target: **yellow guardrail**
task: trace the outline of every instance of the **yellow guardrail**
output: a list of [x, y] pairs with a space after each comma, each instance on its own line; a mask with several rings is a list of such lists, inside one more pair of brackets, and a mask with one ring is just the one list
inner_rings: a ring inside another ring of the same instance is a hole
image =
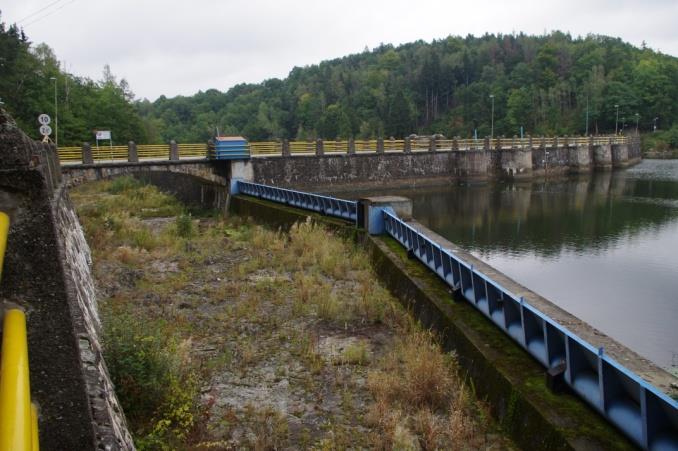
[[2, 344], [0, 362], [0, 450], [21, 451], [35, 451], [39, 450], [38, 435], [37, 408], [31, 404], [26, 323], [25, 313], [18, 309], [8, 309], [4, 315]]
[[282, 155], [282, 143], [274, 141], [266, 141], [264, 142], [250, 142], [249, 145], [251, 155]]
[[315, 153], [316, 142], [311, 141], [291, 141], [289, 144], [290, 154], [304, 154]]
[[[436, 148], [440, 150], [449, 150], [454, 148], [456, 141], [456, 148], [460, 150], [483, 150], [486, 139], [445, 139], [437, 139]], [[97, 161], [128, 160], [128, 146], [102, 147], [92, 149], [93, 160]], [[557, 139], [560, 145], [567, 139], [570, 145], [588, 145], [591, 141], [590, 137], [582, 136], [578, 137], [532, 137], [532, 148], [547, 147], [554, 147]], [[160, 159], [169, 159], [169, 144], [151, 144], [149, 145], [137, 145], [137, 152], [140, 160]], [[257, 156], [282, 155], [282, 141], [277, 141], [249, 142], [250, 155]], [[523, 138], [497, 138], [489, 139], [490, 149], [529, 148], [530, 138]], [[179, 158], [206, 157], [208, 153], [207, 144], [188, 143], [178, 144]], [[82, 161], [82, 149], [78, 147], [61, 147], [56, 150], [62, 163]], [[316, 141], [289, 141], [290, 154], [314, 154], [316, 150]], [[323, 140], [323, 148], [325, 152], [348, 152], [349, 144], [348, 140]], [[628, 136], [597, 136], [592, 138], [594, 145], [609, 144], [624, 144], [629, 142]], [[371, 140], [354, 140], [355, 152], [377, 152], [377, 140]], [[430, 138], [424, 136], [411, 139], [410, 144], [412, 152], [429, 151]], [[404, 151], [406, 140], [386, 139], [383, 142], [385, 152], [395, 152]]]

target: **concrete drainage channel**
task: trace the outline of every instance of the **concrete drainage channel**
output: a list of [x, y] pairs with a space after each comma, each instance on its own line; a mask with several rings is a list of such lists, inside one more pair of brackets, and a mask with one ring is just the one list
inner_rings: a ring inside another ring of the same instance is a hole
[[[411, 202], [402, 198], [373, 198], [349, 205], [343, 200], [233, 180], [230, 191], [268, 199], [262, 200], [235, 195], [231, 202], [231, 211], [280, 227], [288, 226], [310, 215], [332, 227], [354, 237], [369, 248], [376, 271], [388, 286], [415, 314], [424, 325], [436, 328], [441, 334], [447, 348], [455, 349], [479, 396], [490, 402], [491, 410], [517, 443], [529, 449], [623, 449], [632, 445], [615, 431], [620, 431], [637, 446], [650, 450], [678, 449], [678, 402], [667, 395], [675, 378], [546, 300], [528, 290], [411, 219]], [[304, 212], [298, 208], [307, 208], [315, 213]], [[453, 302], [451, 292], [460, 302]], [[627, 366], [618, 363], [622, 358]]]

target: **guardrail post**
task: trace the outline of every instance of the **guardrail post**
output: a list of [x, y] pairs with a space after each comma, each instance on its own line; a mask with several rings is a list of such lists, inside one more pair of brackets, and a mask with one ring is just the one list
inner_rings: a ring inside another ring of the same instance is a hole
[[321, 139], [317, 139], [315, 145], [316, 143], [316, 150], [315, 148], [316, 154], [316, 156], [320, 156], [324, 155], [324, 147], [323, 140]]
[[287, 157], [291, 156], [290, 149], [289, 141], [287, 139], [283, 139], [282, 142], [282, 148], [281, 150], [282, 156]]
[[381, 138], [377, 138], [376, 146], [376, 152], [379, 153], [384, 153], [384, 139], [380, 137]]
[[542, 149], [545, 149], [546, 147], [546, 138], [543, 136], [542, 135], [540, 139], [540, 143], [539, 147]]
[[90, 143], [86, 142], [84, 142], [82, 146], [82, 163], [85, 164], [93, 164], [93, 158], [92, 151]]
[[491, 146], [490, 137], [486, 136], [483, 141], [483, 150], [488, 151], [492, 150], [491, 149]]
[[435, 152], [437, 147], [437, 139], [436, 135], [431, 135], [429, 138], [429, 152]]
[[347, 152], [350, 156], [351, 155], [355, 154], [355, 141], [353, 137], [350, 137], [348, 140], [348, 147]]
[[593, 147], [594, 145], [594, 139], [593, 135], [591, 135], [588, 137], [588, 141], [589, 147]]
[[138, 163], [139, 159], [138, 157], [137, 146], [135, 142], [133, 141], [129, 141], [128, 144], [128, 162], [133, 163]]
[[533, 148], [533, 139], [531, 135], [528, 135], [528, 147], [531, 151]]
[[459, 150], [458, 137], [456, 136], [454, 136], [452, 142], [452, 150]]
[[495, 138], [495, 150], [497, 151], [501, 151], [502, 149], [502, 145], [501, 140], [502, 142], [502, 137], [499, 137]]
[[555, 138], [554, 136], [553, 148], [556, 149], [559, 147], [559, 140], [557, 136]]
[[404, 140], [404, 150], [403, 148], [404, 153], [411, 153], [411, 141], [410, 137], [405, 137]]
[[175, 140], [171, 140], [169, 144], [169, 157], [170, 161], [178, 161], [179, 159], [179, 152], [178, 145]]
[[567, 135], [566, 134], [563, 138], [563, 144], [562, 142], [563, 147], [568, 148], [569, 144], [569, 139]]
[[517, 136], [515, 135], [513, 135], [511, 146], [511, 147], [513, 150], [517, 150], [518, 146]]

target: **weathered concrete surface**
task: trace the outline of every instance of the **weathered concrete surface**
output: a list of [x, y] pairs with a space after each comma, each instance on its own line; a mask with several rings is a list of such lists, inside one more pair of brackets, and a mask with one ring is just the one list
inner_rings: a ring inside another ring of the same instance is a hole
[[[492, 413], [517, 443], [526, 449], [560, 450], [573, 449], [591, 450], [604, 449], [632, 449], [630, 442], [580, 399], [570, 393], [554, 394], [547, 389], [543, 367], [469, 304], [459, 299], [455, 302], [447, 286], [418, 261], [408, 259], [405, 250], [394, 240], [387, 237], [368, 237], [363, 229], [356, 229], [346, 222], [305, 211], [245, 196], [234, 196], [231, 203], [232, 212], [251, 217], [274, 228], [288, 229], [295, 222], [305, 220], [309, 217], [355, 239], [369, 251], [375, 270], [387, 286], [426, 327], [433, 327], [440, 333], [446, 350], [456, 350], [464, 373], [472, 379], [477, 396], [488, 402]], [[506, 279], [521, 294], [532, 295], [524, 288]], [[444, 240], [444, 247], [455, 247]], [[568, 314], [553, 310], [553, 314]], [[489, 272], [490, 268], [486, 265], [482, 267]]]
[[98, 345], [96, 305], [91, 295], [92, 284], [87, 264], [89, 252], [66, 192], [60, 182], [60, 170], [54, 147], [35, 142], [26, 137], [7, 114], [0, 110], [0, 209], [10, 214], [10, 230], [2, 280], [0, 284], [0, 301], [3, 307], [18, 305], [27, 312], [31, 393], [39, 408], [39, 429], [41, 450], [133, 449], [133, 445], [126, 430], [124, 417], [118, 408]]
[[87, 165], [71, 165], [62, 167], [63, 176], [69, 187], [91, 181], [107, 179], [125, 175], [130, 175], [149, 182], [157, 186], [162, 190], [177, 197], [181, 201], [189, 205], [207, 208], [222, 209], [226, 206], [230, 175], [230, 162], [212, 162], [202, 160], [192, 160], [141, 162], [135, 164], [123, 163], [110, 163]]

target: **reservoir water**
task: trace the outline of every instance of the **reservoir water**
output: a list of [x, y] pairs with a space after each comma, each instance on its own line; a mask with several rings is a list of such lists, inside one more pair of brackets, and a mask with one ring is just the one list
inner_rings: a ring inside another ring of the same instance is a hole
[[538, 293], [664, 368], [670, 369], [678, 366], [678, 160], [646, 160], [635, 167], [625, 170], [574, 177], [546, 183], [540, 181], [513, 183], [473, 183], [430, 189], [389, 190], [384, 193], [405, 195], [413, 200], [413, 214], [416, 219], [532, 290]]

